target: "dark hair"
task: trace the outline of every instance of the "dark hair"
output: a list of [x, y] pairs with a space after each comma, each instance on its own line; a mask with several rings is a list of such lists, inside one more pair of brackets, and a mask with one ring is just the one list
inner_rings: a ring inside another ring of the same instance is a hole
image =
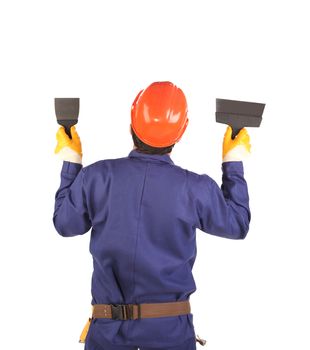
[[137, 148], [137, 151], [139, 151], [143, 153], [152, 154], [160, 154], [162, 155], [171, 152], [175, 144], [165, 147], [154, 147], [146, 144], [138, 138], [131, 126], [131, 131], [134, 144]]

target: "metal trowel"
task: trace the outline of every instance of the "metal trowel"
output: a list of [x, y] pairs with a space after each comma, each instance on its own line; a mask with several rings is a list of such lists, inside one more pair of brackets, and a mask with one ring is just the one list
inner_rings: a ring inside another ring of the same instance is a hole
[[65, 130], [65, 131], [70, 138], [71, 138], [70, 128], [78, 122], [79, 108], [79, 98], [55, 98], [55, 108], [56, 116], [58, 124], [64, 126]]
[[265, 104], [249, 102], [233, 100], [222, 99], [216, 98], [216, 121], [220, 123], [229, 124], [232, 128], [232, 138], [233, 140], [240, 130], [244, 127], [259, 127], [261, 123], [262, 119], [262, 115], [264, 110]]

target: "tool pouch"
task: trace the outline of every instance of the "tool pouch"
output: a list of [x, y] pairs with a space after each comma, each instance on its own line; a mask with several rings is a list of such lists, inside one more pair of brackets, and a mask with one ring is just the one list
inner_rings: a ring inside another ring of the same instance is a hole
[[85, 342], [89, 329], [92, 319], [90, 318], [89, 318], [85, 326], [84, 327], [80, 336], [79, 343], [85, 343]]

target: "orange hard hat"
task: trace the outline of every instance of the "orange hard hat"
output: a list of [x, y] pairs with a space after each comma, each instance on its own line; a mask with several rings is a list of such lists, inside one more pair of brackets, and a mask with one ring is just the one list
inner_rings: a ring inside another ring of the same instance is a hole
[[174, 144], [180, 140], [188, 124], [187, 111], [187, 104], [185, 96], [181, 89], [170, 82], [154, 82], [144, 90], [140, 91], [132, 105], [131, 112], [131, 124], [132, 128], [139, 139], [148, 145], [155, 147], [166, 147]]

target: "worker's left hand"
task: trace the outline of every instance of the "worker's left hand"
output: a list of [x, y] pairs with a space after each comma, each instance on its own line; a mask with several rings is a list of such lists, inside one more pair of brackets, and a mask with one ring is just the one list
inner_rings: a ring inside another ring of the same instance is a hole
[[59, 128], [59, 129], [56, 135], [57, 143], [55, 150], [55, 152], [62, 160], [70, 162], [82, 164], [82, 148], [80, 138], [74, 126], [72, 126], [70, 130], [72, 137], [72, 139], [67, 135], [63, 126]]

